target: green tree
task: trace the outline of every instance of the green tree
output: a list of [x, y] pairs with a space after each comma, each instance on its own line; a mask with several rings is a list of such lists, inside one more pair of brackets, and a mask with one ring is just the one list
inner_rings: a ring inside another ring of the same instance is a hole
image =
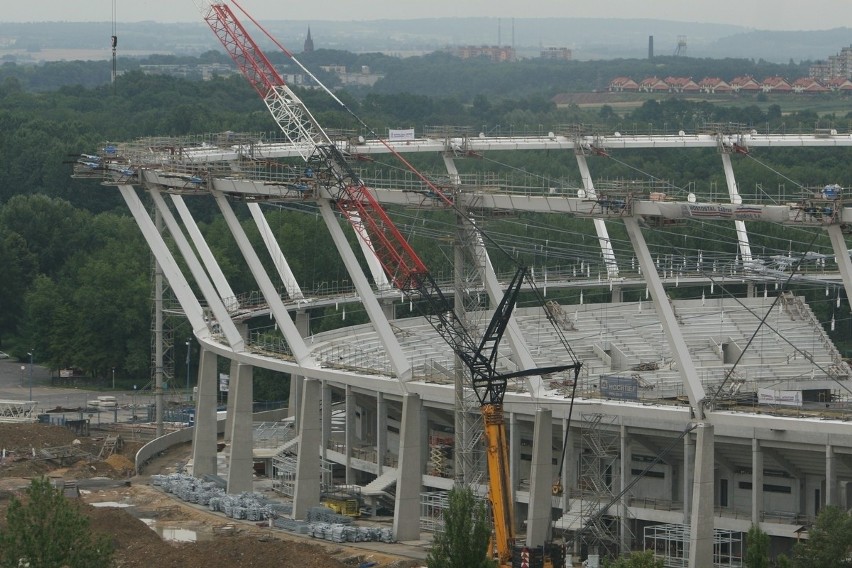
[[432, 568], [495, 568], [496, 563], [488, 558], [488, 544], [490, 540], [490, 530], [485, 503], [475, 499], [473, 492], [469, 487], [454, 487], [449, 494], [449, 505], [444, 514], [444, 530], [436, 534], [427, 558], [427, 567]]
[[620, 557], [614, 561], [605, 562], [605, 568], [663, 568], [664, 564], [662, 559], [657, 559], [651, 549], [639, 552], [634, 552], [627, 556]]
[[753, 524], [747, 535], [747, 548], [745, 562], [746, 568], [768, 568], [769, 564], [769, 549], [770, 539], [769, 535], [760, 529], [759, 525]]
[[89, 568], [95, 566], [106, 567], [111, 565], [112, 547], [107, 536], [96, 536], [89, 531], [89, 521], [47, 478], [33, 479], [24, 499], [13, 498], [7, 510], [7, 525], [0, 533], [0, 568], [17, 568], [22, 565], [31, 568]]
[[793, 549], [792, 564], [794, 568], [809, 568], [818, 566], [820, 568], [839, 568], [852, 566], [852, 562], [848, 561], [850, 547], [852, 547], [852, 516], [833, 505], [822, 510], [818, 516], [814, 525], [809, 531], [809, 538], [796, 544]]

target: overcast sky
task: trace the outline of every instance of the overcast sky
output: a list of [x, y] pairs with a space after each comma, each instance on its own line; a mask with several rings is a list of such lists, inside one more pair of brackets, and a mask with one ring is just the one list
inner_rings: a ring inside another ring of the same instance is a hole
[[[785, 30], [809, 30], [852, 27], [852, 0], [600, 0], [594, 1], [558, 0], [345, 0], [242, 0], [241, 5], [258, 20], [302, 20], [306, 21], [339, 20], [405, 19], [435, 17], [591, 17], [646, 18], [694, 22], [735, 24], [758, 29]], [[111, 21], [113, 0], [21, 0], [6, 2], [0, 17], [0, 21]], [[199, 21], [199, 14], [195, 0], [116, 0], [117, 21], [122, 22], [151, 20], [160, 22]]]

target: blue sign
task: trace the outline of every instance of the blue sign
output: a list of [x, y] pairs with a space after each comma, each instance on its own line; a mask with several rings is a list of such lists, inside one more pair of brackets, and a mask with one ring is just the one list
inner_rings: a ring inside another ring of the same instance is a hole
[[605, 375], [600, 378], [600, 393], [602, 397], [614, 399], [633, 400], [638, 400], [638, 382], [636, 378], [623, 376]]

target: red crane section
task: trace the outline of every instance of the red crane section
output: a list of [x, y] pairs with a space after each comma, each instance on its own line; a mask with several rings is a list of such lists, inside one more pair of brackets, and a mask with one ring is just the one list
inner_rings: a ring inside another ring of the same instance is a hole
[[245, 77], [262, 98], [265, 98], [274, 87], [286, 85], [283, 79], [243, 27], [226, 4], [211, 4], [209, 12], [204, 18]]
[[428, 270], [387, 214], [363, 182], [346, 162], [345, 158], [329, 138], [298, 97], [289, 88], [272, 64], [243, 27], [226, 3], [212, 4], [204, 18], [248, 81], [266, 103], [285, 135], [302, 149], [303, 159], [320, 159], [324, 168], [317, 174], [317, 181], [325, 186], [332, 194], [337, 207], [373, 250], [386, 273], [396, 287], [404, 291], [419, 290]]

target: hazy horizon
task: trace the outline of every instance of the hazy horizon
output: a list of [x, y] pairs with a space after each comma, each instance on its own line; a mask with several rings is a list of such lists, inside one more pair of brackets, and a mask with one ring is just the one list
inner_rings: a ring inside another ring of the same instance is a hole
[[[357, 4], [338, 0], [314, 0], [309, 3], [285, 3], [275, 0], [244, 0], [239, 3], [257, 20], [323, 21], [405, 20], [431, 18], [490, 17], [499, 18], [586, 18], [653, 19], [681, 22], [728, 24], [763, 30], [824, 30], [852, 26], [852, 3], [847, 0], [812, 0], [806, 3], [796, 0], [717, 0], [712, 3], [684, 2], [680, 0], [658, 0], [642, 3], [631, 0], [603, 0], [598, 2], [576, 3], [563, 0], [536, 0], [526, 3], [510, 2], [506, 0], [433, 0], [429, 2], [400, 2], [396, 0], [371, 0]], [[113, 1], [109, 0], [79, 0], [71, 4], [65, 0], [41, 0], [31, 3], [22, 2], [10, 3], [0, 15], [0, 22], [88, 22], [111, 21]], [[201, 21], [201, 16], [195, 2], [191, 0], [149, 0], [143, 3], [116, 3], [116, 22], [152, 21], [165, 23]]]

